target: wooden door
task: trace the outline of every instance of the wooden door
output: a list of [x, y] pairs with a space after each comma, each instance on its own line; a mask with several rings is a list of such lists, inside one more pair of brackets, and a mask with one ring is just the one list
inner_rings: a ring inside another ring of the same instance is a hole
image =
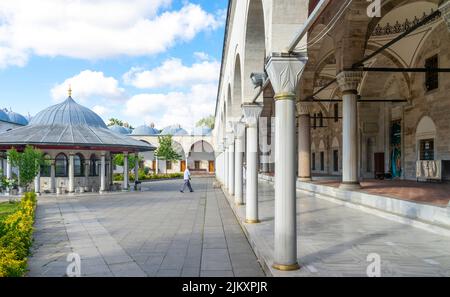
[[185, 171], [186, 167], [186, 161], [184, 160], [182, 161], [181, 162], [180, 171], [183, 172]]
[[380, 153], [376, 153], [374, 154], [375, 168], [374, 167], [375, 178], [379, 177], [382, 178], [382, 174], [384, 177], [385, 169], [385, 156], [384, 152]]
[[215, 165], [214, 161], [209, 161], [209, 172], [211, 173], [215, 172]]

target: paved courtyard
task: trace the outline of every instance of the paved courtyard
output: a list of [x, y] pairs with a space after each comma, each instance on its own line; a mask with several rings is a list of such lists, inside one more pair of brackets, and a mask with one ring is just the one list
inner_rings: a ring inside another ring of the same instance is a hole
[[29, 258], [29, 276], [65, 276], [68, 264], [66, 256], [70, 253], [78, 253], [81, 257], [81, 276], [184, 276], [188, 277], [207, 276], [225, 276], [230, 277], [265, 276], [241, 228], [220, 189], [212, 189], [212, 178], [199, 178], [193, 180], [194, 193], [179, 193], [180, 181], [162, 181], [143, 184], [144, 192], [136, 192], [78, 197], [40, 197], [37, 210], [32, 257]]

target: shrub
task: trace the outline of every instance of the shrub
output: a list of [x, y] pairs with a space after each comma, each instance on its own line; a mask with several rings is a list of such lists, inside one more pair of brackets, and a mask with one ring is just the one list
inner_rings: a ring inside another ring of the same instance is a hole
[[[140, 181], [149, 180], [169, 179], [177, 178], [181, 178], [183, 177], [183, 173], [179, 173], [161, 174], [154, 174], [152, 173], [148, 174], [144, 174], [144, 172], [140, 170], [139, 173], [139, 179]], [[123, 174], [114, 174], [114, 181], [123, 181]], [[134, 179], [134, 174], [129, 174], [129, 178], [132, 182]]]
[[11, 276], [15, 277], [24, 275], [26, 271], [26, 266], [27, 258], [32, 242], [33, 225], [34, 221], [34, 215], [37, 201], [35, 193], [26, 193], [21, 200], [18, 210], [14, 213], [8, 216], [0, 225], [0, 277]]

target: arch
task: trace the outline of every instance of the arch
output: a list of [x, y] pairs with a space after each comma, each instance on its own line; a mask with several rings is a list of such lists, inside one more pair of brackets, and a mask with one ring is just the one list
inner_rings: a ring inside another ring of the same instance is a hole
[[85, 162], [84, 158], [82, 154], [79, 153], [74, 155], [74, 175], [75, 177], [79, 177], [84, 176], [84, 162]]
[[241, 55], [237, 54], [235, 60], [234, 75], [233, 86], [232, 107], [232, 116], [235, 117], [239, 117], [240, 115], [240, 107], [242, 103], [242, 82], [241, 63], [240, 56]]
[[199, 140], [191, 145], [190, 152], [203, 153], [203, 152], [208, 153], [214, 153], [214, 150], [212, 145], [208, 142], [204, 140]]
[[437, 151], [436, 137], [437, 133], [436, 125], [435, 124], [431, 117], [427, 116], [423, 116], [419, 122], [416, 129], [417, 160], [432, 160], [436, 159]]
[[334, 137], [332, 143], [332, 148], [340, 148], [340, 145], [337, 137]]
[[266, 37], [265, 26], [264, 12], [262, 0], [250, 0], [248, 6], [245, 30], [244, 74], [243, 89], [244, 101], [250, 101], [254, 95], [254, 87], [250, 79], [251, 72], [264, 72], [266, 52], [265, 41]]
[[429, 137], [431, 138], [436, 136], [436, 132], [437, 132], [435, 123], [434, 122], [429, 116], [423, 116], [418, 123], [416, 129], [416, 139], [417, 137], [424, 138]]
[[175, 151], [181, 156], [181, 159], [179, 160], [185, 160], [186, 158], [185, 150], [184, 150], [182, 145], [178, 142], [176, 141], [172, 141], [172, 146]]
[[67, 177], [68, 175], [68, 159], [67, 157], [64, 153], [60, 153], [56, 156], [55, 161], [55, 176], [58, 177]]

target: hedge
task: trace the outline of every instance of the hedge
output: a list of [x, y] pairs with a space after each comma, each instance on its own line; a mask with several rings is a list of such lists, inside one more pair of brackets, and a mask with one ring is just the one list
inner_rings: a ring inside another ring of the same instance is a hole
[[32, 242], [32, 238], [34, 218], [36, 203], [37, 202], [35, 193], [26, 193], [22, 198], [19, 207], [17, 211], [7, 217], [0, 225], [0, 277], [19, 277], [25, 275], [27, 264], [27, 258]]
[[[184, 176], [183, 173], [179, 173], [161, 174], [144, 174], [142, 175], [140, 171], [138, 176], [140, 181], [150, 180], [169, 179], [177, 178], [181, 178]], [[114, 181], [123, 181], [123, 174], [116, 174], [118, 173], [114, 174]], [[129, 176], [129, 180], [134, 180], [134, 175], [132, 172]]]

